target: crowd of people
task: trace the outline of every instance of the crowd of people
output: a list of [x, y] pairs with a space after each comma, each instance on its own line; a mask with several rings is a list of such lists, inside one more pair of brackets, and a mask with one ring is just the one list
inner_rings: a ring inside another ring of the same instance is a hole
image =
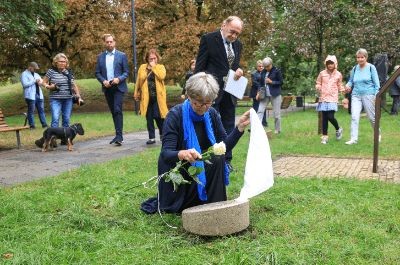
[[[172, 184], [161, 180], [159, 184], [159, 198], [152, 198], [142, 204], [142, 209], [150, 213], [160, 209], [167, 212], [179, 212], [188, 207], [201, 204], [226, 200], [226, 187], [229, 183], [229, 173], [233, 170], [232, 161], [232, 150], [242, 135], [249, 122], [249, 112], [244, 113], [235, 124], [235, 110], [237, 98], [223, 89], [230, 69], [234, 71], [236, 80], [244, 76], [240, 64], [242, 45], [238, 38], [243, 29], [243, 22], [239, 17], [231, 16], [222, 22], [220, 29], [201, 36], [197, 58], [190, 60], [189, 70], [186, 74], [184, 87], [181, 96], [184, 102], [168, 110], [166, 88], [164, 82], [167, 74], [165, 66], [160, 62], [161, 58], [157, 50], [152, 48], [148, 49], [144, 57], [144, 63], [139, 67], [133, 99], [140, 102], [140, 114], [146, 118], [149, 139], [145, 144], [155, 144], [156, 140], [154, 120], [159, 130], [159, 135], [162, 145], [158, 163], [159, 174], [163, 174], [175, 166], [178, 161], [188, 161], [205, 169], [201, 176], [205, 183], [187, 185], [175, 193]], [[356, 144], [358, 140], [358, 128], [361, 110], [365, 110], [373, 127], [375, 122], [375, 97], [380, 87], [377, 71], [373, 64], [367, 63], [368, 55], [366, 49], [359, 49], [356, 54], [357, 64], [353, 67], [347, 84], [343, 86], [343, 76], [338, 70], [338, 60], [333, 54], [326, 57], [324, 70], [319, 73], [315, 87], [319, 99], [316, 110], [322, 113], [322, 144], [328, 144], [328, 122], [332, 124], [336, 131], [336, 139], [342, 139], [343, 131], [335, 117], [340, 93], [351, 93], [351, 136], [348, 145]], [[50, 127], [59, 127], [60, 115], [62, 119], [61, 127], [68, 127], [74, 101], [80, 104], [82, 100], [66, 55], [60, 52], [53, 59], [53, 67], [47, 71], [43, 79], [36, 72], [40, 67], [34, 62], [29, 63], [27, 70], [22, 73], [21, 80], [28, 109], [28, 119], [30, 128], [35, 129], [34, 112], [36, 106], [43, 129], [48, 126], [46, 121], [42, 88], [48, 89], [51, 115]], [[123, 99], [126, 92], [129, 69], [127, 55], [123, 52], [116, 49], [116, 37], [111, 34], [105, 34], [102, 39], [106, 50], [98, 55], [95, 70], [95, 75], [100, 84], [113, 119], [116, 136], [109, 143], [118, 146], [123, 145]], [[255, 70], [251, 75], [252, 82], [250, 96], [253, 101], [253, 107], [263, 125], [268, 126], [268, 116], [267, 107], [271, 102], [275, 134], [282, 133], [281, 110], [283, 77], [280, 69], [274, 65], [270, 56], [257, 61]], [[212, 165], [206, 165], [199, 161], [202, 152], [215, 143], [223, 140], [228, 148], [225, 156], [212, 158]], [[393, 102], [392, 114], [397, 115], [400, 102], [400, 78], [397, 78], [395, 86], [391, 91]], [[183, 172], [186, 178], [190, 178], [187, 174]]]

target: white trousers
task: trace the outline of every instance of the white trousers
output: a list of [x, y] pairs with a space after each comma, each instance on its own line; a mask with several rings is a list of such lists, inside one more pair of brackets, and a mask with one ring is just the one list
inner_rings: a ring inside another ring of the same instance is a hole
[[371, 125], [374, 129], [375, 119], [375, 95], [362, 95], [364, 96], [356, 95], [352, 95], [351, 102], [351, 140], [353, 140], [358, 141], [358, 137], [359, 125], [360, 116], [363, 106]]

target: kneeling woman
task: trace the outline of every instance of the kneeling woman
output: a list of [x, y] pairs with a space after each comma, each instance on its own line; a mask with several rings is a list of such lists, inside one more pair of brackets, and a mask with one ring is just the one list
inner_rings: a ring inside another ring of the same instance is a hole
[[[229, 173], [224, 156], [213, 156], [209, 165], [197, 160], [201, 158], [201, 154], [214, 144], [223, 141], [226, 145], [227, 152], [233, 148], [243, 134], [245, 128], [249, 123], [249, 111], [241, 116], [235, 129], [227, 136], [218, 113], [211, 105], [218, 94], [219, 88], [218, 84], [212, 75], [201, 72], [189, 78], [186, 84], [186, 92], [188, 99], [171, 109], [165, 120], [161, 151], [158, 163], [158, 174], [160, 175], [175, 167], [178, 161], [185, 160], [198, 167], [203, 167], [205, 170], [197, 176], [204, 185], [200, 185], [193, 181], [189, 184], [181, 184], [175, 193], [171, 182], [166, 183], [162, 178], [159, 184], [159, 198], [160, 210], [164, 212], [179, 213], [187, 208], [198, 205], [227, 200], [226, 187], [229, 183]], [[142, 210], [148, 213], [155, 213], [158, 208], [157, 198], [151, 198], [142, 204]], [[192, 180], [184, 170], [180, 171], [186, 180]]]

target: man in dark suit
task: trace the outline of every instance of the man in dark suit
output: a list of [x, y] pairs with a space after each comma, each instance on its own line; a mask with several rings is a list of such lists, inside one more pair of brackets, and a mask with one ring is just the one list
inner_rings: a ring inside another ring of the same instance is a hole
[[[220, 90], [213, 106], [220, 113], [223, 125], [228, 135], [234, 129], [235, 123], [235, 106], [238, 99], [229, 93], [224, 91], [224, 85], [228, 73], [230, 69], [235, 70], [235, 79], [239, 78], [243, 75], [243, 71], [239, 66], [242, 47], [241, 42], [237, 39], [242, 31], [243, 23], [239, 17], [231, 16], [226, 19], [223, 22], [220, 30], [218, 30], [207, 34], [201, 37], [198, 55], [196, 60], [195, 73], [202, 72], [206, 72], [212, 74], [216, 79], [219, 85]], [[232, 153], [230, 152], [225, 155], [228, 162], [232, 159]], [[232, 168], [229, 163], [230, 170]]]
[[110, 34], [103, 34], [103, 40], [105, 45], [106, 51], [102, 52], [97, 58], [96, 70], [95, 74], [98, 81], [101, 83], [104, 94], [113, 118], [116, 137], [109, 143], [111, 144], [122, 145], [123, 139], [122, 133], [123, 129], [123, 115], [122, 110], [124, 93], [127, 92], [127, 87], [126, 80], [129, 74], [128, 61], [126, 54], [115, 49], [115, 44], [116, 44], [114, 36]]

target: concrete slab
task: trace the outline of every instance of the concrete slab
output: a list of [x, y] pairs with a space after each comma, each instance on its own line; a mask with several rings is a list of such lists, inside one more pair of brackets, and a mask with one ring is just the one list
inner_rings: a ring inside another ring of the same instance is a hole
[[244, 202], [240, 202], [233, 200], [226, 201], [207, 204], [189, 208], [184, 210], [182, 213], [182, 221], [184, 229], [192, 233], [205, 236], [223, 236], [239, 232], [245, 229], [249, 226], [249, 201]]

